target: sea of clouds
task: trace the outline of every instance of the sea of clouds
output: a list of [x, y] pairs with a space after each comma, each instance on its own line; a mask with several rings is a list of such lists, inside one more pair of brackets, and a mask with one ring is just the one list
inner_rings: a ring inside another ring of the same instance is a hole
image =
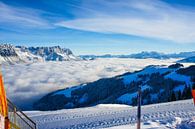
[[56, 90], [81, 84], [83, 83], [92, 82], [101, 78], [111, 77], [122, 74], [126, 72], [130, 72], [141, 69], [148, 65], [168, 65], [176, 61], [172, 59], [167, 60], [147, 59], [127, 59], [111, 58], [109, 59], [99, 59], [88, 61], [75, 61], [53, 62], [47, 62], [28, 64], [4, 65], [2, 69], [4, 78], [4, 81], [7, 93], [8, 98], [12, 100], [15, 104], [21, 108], [30, 110], [32, 106], [32, 103], [48, 93]]

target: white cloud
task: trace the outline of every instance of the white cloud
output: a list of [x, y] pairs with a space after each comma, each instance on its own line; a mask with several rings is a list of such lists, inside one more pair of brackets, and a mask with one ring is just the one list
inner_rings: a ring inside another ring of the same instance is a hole
[[[180, 43], [194, 43], [195, 41], [195, 10], [190, 9], [178, 8], [174, 7], [163, 2], [158, 0], [143, 0], [141, 1], [133, 0], [115, 1], [103, 0], [93, 2], [83, 2], [82, 6], [84, 10], [89, 12], [87, 14], [85, 11], [85, 16], [79, 16], [80, 12], [77, 12], [77, 18], [73, 19], [74, 20], [61, 21], [55, 24], [58, 26], [76, 29], [88, 31], [98, 32], [105, 33], [117, 33], [131, 35], [168, 40]], [[88, 11], [89, 9], [94, 11]]]
[[146, 66], [151, 64], [155, 65], [166, 64], [170, 64], [174, 60], [167, 60], [143, 59], [99, 59], [92, 61], [78, 61], [56, 62], [50, 62], [30, 64], [29, 65], [23, 64], [11, 65], [7, 66], [3, 66], [3, 72], [5, 85], [7, 92], [8, 97], [15, 103], [21, 107], [26, 107], [32, 104], [32, 102], [36, 100], [50, 92], [60, 89], [72, 86], [82, 84], [80, 83], [92, 82], [96, 80], [101, 78], [110, 77], [121, 74], [127, 72], [141, 69]]
[[25, 28], [34, 28], [38, 27], [45, 28], [51, 28], [51, 26], [49, 22], [43, 18], [42, 17], [43, 14], [46, 14], [46, 12], [40, 10], [28, 8], [20, 7], [16, 7], [8, 5], [2, 2], [0, 2], [0, 23], [4, 25], [1, 27], [4, 27], [8, 25], [8, 24], [13, 26], [10, 29], [14, 27]]

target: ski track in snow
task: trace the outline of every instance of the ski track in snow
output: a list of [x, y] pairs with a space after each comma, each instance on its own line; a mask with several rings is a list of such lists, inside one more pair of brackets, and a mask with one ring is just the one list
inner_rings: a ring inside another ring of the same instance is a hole
[[[38, 129], [67, 129], [90, 128], [106, 128], [116, 126], [131, 124], [131, 125], [136, 123], [137, 108], [135, 107], [115, 107], [109, 106], [111, 107], [103, 106], [96, 106], [94, 107], [84, 108], [72, 109], [53, 111], [47, 111], [43, 112], [39, 111], [26, 112], [38, 125]], [[159, 120], [165, 120], [174, 121], [175, 117], [178, 117], [184, 119], [182, 120], [187, 120], [195, 116], [195, 108], [192, 100], [182, 100], [184, 101], [180, 101], [174, 102], [149, 105], [147, 105], [142, 107], [142, 119], [141, 117], [142, 122], [152, 121]]]

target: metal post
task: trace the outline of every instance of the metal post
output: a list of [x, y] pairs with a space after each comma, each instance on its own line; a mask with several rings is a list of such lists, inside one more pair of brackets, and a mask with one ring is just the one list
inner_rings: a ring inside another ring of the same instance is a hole
[[138, 87], [138, 92], [137, 105], [137, 129], [140, 129], [141, 127], [141, 123], [140, 125], [141, 121], [141, 86]]
[[14, 124], [17, 124], [17, 120], [16, 115], [17, 110], [15, 106], [14, 108], [14, 115], [13, 113], [14, 117]]

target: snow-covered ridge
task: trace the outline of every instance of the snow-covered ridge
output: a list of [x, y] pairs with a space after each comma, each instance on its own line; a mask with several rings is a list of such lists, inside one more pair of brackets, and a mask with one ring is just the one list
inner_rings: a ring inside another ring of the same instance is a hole
[[22, 61], [19, 57], [15, 49], [15, 47], [9, 44], [4, 44], [0, 45], [0, 64], [4, 62], [8, 63], [17, 62], [15, 63], [20, 62]]
[[195, 56], [191, 56], [193, 57], [189, 57], [178, 61], [178, 62], [183, 63], [195, 63]]
[[34, 62], [53, 61], [65, 61], [74, 60], [78, 60], [81, 58], [76, 57], [72, 52], [70, 49], [62, 48], [58, 46], [50, 47], [31, 47], [19, 46], [15, 46], [8, 44], [4, 44], [0, 45], [0, 63], [16, 63], [25, 62], [29, 63]]
[[143, 59], [151, 58], [156, 59], [162, 59], [177, 58], [186, 58], [190, 57], [195, 56], [195, 51], [189, 52], [187, 52], [173, 53], [169, 54], [161, 53], [153, 51], [149, 52], [145, 51], [141, 51], [143, 52], [137, 53], [126, 55], [113, 55], [109, 54], [101, 55], [80, 55], [81, 58], [86, 59], [92, 60], [96, 58], [128, 58]]

